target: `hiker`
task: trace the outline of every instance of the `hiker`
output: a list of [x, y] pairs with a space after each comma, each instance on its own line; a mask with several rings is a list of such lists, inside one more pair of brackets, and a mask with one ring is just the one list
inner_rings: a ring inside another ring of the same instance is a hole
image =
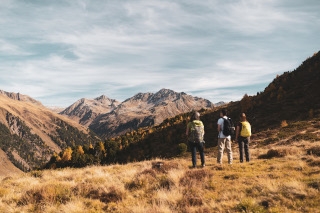
[[233, 161], [233, 156], [231, 144], [231, 132], [228, 136], [223, 133], [226, 126], [227, 119], [228, 119], [227, 115], [227, 111], [226, 109], [222, 109], [220, 112], [220, 118], [219, 118], [217, 123], [218, 137], [218, 149], [217, 162], [218, 164], [222, 164], [223, 154], [225, 147], [227, 151], [228, 163], [231, 165]]
[[201, 161], [201, 166], [203, 167], [205, 166], [204, 147], [204, 142], [203, 138], [204, 134], [204, 126], [201, 120], [200, 119], [200, 113], [198, 112], [194, 112], [189, 123], [187, 125], [186, 134], [188, 138], [189, 147], [191, 148], [193, 169], [194, 168], [195, 168], [197, 164], [196, 161], [196, 153], [198, 149], [200, 155]]
[[249, 146], [251, 133], [251, 126], [249, 122], [247, 120], [245, 113], [241, 113], [240, 117], [240, 121], [237, 125], [236, 128], [236, 137], [235, 141], [238, 142], [239, 148], [240, 159], [240, 163], [243, 163], [243, 159], [244, 155], [243, 153], [245, 153], [246, 162], [249, 162], [250, 160]]

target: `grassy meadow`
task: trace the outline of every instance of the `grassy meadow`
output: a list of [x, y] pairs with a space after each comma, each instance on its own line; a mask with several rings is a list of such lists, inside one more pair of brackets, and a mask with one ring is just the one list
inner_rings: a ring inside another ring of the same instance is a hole
[[[266, 131], [253, 135], [252, 139], [251, 150], [252, 161], [248, 163], [239, 163], [238, 146], [233, 142], [234, 160], [233, 165], [228, 165], [225, 152], [224, 157], [224, 164], [221, 166], [216, 163], [217, 147], [206, 149], [206, 167], [191, 169], [191, 155], [188, 151], [184, 156], [172, 159], [156, 159], [148, 161], [130, 163], [125, 165], [93, 166], [80, 169], [66, 168], [67, 169], [34, 171], [20, 175], [0, 177], [0, 212], [16, 213], [31, 212], [41, 212], [51, 213], [62, 212], [75, 213], [122, 212], [135, 213], [168, 213], [172, 212], [195, 213], [228, 212], [272, 212], [276, 213], [291, 212], [320, 212], [320, 160], [319, 121], [311, 122], [284, 124], [279, 129]], [[161, 166], [157, 166], [156, 162], [163, 162]]]

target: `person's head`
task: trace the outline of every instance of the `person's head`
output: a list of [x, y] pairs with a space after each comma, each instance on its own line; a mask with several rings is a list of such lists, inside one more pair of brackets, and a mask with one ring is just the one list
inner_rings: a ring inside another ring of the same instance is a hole
[[227, 110], [226, 109], [222, 109], [220, 112], [220, 116], [223, 117], [223, 116], [227, 116]]
[[240, 120], [242, 121], [246, 121], [247, 119], [246, 118], [246, 114], [245, 113], [241, 113], [240, 116]]
[[200, 120], [200, 113], [196, 111], [194, 111], [191, 118], [191, 121], [198, 120]]

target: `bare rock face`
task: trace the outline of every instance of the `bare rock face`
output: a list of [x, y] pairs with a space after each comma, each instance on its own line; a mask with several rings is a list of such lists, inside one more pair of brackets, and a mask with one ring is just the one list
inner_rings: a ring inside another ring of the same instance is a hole
[[20, 94], [21, 93], [8, 92], [1, 90], [0, 91], [0, 95], [2, 95], [6, 96], [11, 99], [20, 101], [27, 102], [41, 106], [43, 106], [42, 103], [26, 95]]
[[103, 95], [101, 96], [96, 98], [92, 100], [83, 98], [79, 100], [58, 114], [69, 116], [67, 117], [69, 117], [83, 125], [86, 126], [90, 125], [93, 120], [98, 116], [101, 114], [107, 113], [111, 111], [115, 108], [121, 103], [113, 99], [109, 99], [109, 98]]
[[193, 110], [207, 109], [211, 109], [215, 106], [210, 101], [202, 98], [194, 97], [183, 92], [178, 93], [168, 89], [162, 89], [156, 93], [139, 93], [123, 102], [111, 111], [96, 117], [88, 127], [98, 134], [103, 137], [110, 137], [123, 134], [129, 131], [135, 130], [139, 128], [159, 124], [167, 118], [173, 117], [179, 114], [189, 112]]

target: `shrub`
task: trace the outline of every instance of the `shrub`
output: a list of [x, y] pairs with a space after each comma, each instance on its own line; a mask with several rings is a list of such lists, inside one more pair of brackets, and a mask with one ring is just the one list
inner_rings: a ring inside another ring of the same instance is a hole
[[312, 180], [314, 181], [310, 181], [307, 185], [310, 187], [320, 191], [320, 180]]
[[239, 179], [239, 175], [237, 174], [232, 174], [228, 175], [225, 175], [223, 178], [227, 180], [234, 180]]
[[147, 182], [146, 184], [146, 179], [139, 178], [135, 178], [135, 179], [125, 184], [125, 188], [131, 191], [141, 189], [146, 186]]
[[307, 151], [307, 152], [309, 155], [313, 155], [320, 156], [320, 146], [316, 146], [309, 148]]
[[308, 121], [298, 121], [300, 122], [292, 123], [289, 125], [291, 128], [302, 129], [306, 129], [309, 125]]
[[155, 171], [162, 172], [160, 173], [165, 173], [165, 174], [169, 172], [171, 170], [175, 169], [179, 169], [179, 164], [175, 162], [163, 162], [163, 164], [159, 167], [155, 167]]
[[166, 176], [160, 176], [162, 177], [158, 178], [158, 187], [156, 188], [160, 189], [161, 188], [169, 190], [173, 187], [175, 186], [175, 185], [174, 181], [169, 178]]
[[247, 199], [243, 199], [236, 207], [236, 211], [237, 210], [241, 212], [265, 212], [264, 208], [258, 204], [256, 202], [253, 198], [245, 198]]
[[285, 120], [284, 119], [281, 123], [281, 127], [287, 127], [288, 125], [287, 121]]
[[43, 176], [43, 172], [42, 171], [34, 170], [33, 172], [32, 170], [30, 174], [32, 174], [30, 175], [36, 178], [42, 178]]
[[182, 207], [197, 206], [202, 206], [203, 204], [203, 200], [200, 192], [199, 189], [191, 188], [189, 189], [184, 191], [184, 195], [182, 199], [178, 201], [178, 206]]
[[270, 137], [266, 139], [260, 144], [264, 146], [267, 145], [274, 143], [279, 141], [279, 138], [275, 137]]
[[309, 133], [307, 134], [299, 134], [295, 135], [292, 139], [294, 141], [300, 141], [302, 140], [314, 142], [314, 141], [318, 141], [319, 140], [319, 136], [318, 138], [317, 134], [313, 133]]
[[314, 160], [310, 160], [309, 159], [308, 164], [313, 167], [317, 167], [320, 166], [320, 160], [318, 159], [312, 159]]
[[67, 203], [71, 198], [72, 193], [71, 192], [70, 187], [59, 184], [58, 185], [52, 184], [48, 184], [36, 189], [27, 190], [18, 203], [20, 205], [25, 205], [29, 203], [38, 204], [44, 203], [63, 204]]
[[298, 154], [299, 150], [298, 149], [288, 148], [280, 148], [278, 149], [271, 149], [267, 151], [269, 152], [265, 153], [267, 154], [261, 155], [257, 158], [264, 159], [270, 159], [274, 157], [284, 157], [288, 155]]
[[206, 178], [210, 179], [213, 175], [211, 171], [203, 169], [199, 169], [201, 170], [191, 170], [186, 172], [185, 176], [180, 179], [180, 185], [185, 186], [187, 186], [195, 182], [199, 183], [201, 182], [203, 183]]
[[119, 190], [118, 190], [114, 187], [110, 187], [108, 192], [102, 191], [101, 190], [95, 191], [95, 190], [90, 193], [90, 198], [97, 199], [104, 203], [117, 202], [123, 200], [125, 197], [125, 193]]
[[185, 143], [182, 143], [178, 144], [178, 154], [181, 155], [185, 154], [187, 150], [187, 145]]

